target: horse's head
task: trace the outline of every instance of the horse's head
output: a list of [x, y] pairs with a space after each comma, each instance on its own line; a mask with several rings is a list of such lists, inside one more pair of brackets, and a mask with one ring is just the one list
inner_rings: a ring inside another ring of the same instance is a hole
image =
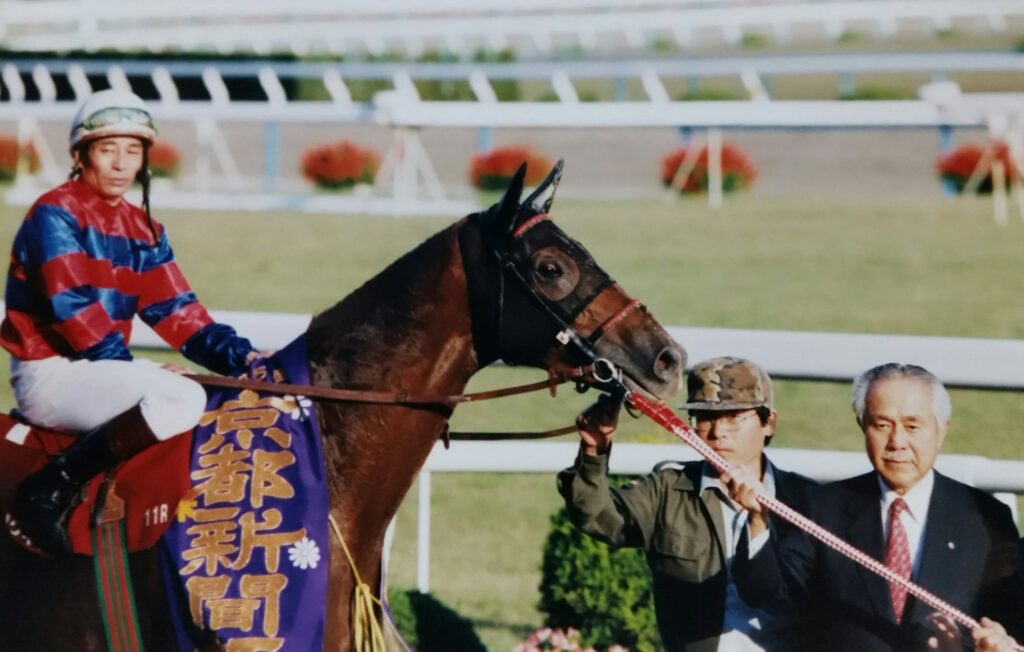
[[474, 337], [482, 363], [498, 358], [510, 363], [564, 371], [593, 362], [595, 358], [607, 360], [623, 372], [624, 380], [632, 387], [662, 398], [677, 392], [686, 360], [685, 350], [671, 338], [640, 302], [631, 298], [595, 261], [586, 249], [558, 228], [548, 214], [563, 170], [560, 160], [546, 179], [527, 199], [520, 201], [526, 167], [521, 166], [502, 199], [487, 210], [473, 216], [481, 231], [483, 248], [498, 264], [498, 272], [487, 279], [470, 271], [474, 319]]

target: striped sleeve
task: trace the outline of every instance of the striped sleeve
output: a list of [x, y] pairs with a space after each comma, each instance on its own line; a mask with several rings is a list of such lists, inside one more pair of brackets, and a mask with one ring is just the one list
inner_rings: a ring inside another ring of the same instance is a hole
[[119, 295], [94, 286], [90, 281], [97, 277], [97, 270], [110, 269], [110, 261], [91, 258], [86, 250], [83, 230], [74, 216], [59, 206], [37, 205], [19, 231], [15, 244], [15, 256], [24, 269], [25, 284], [35, 277], [40, 285], [35, 289], [42, 293], [52, 315], [54, 329], [67, 343], [76, 357], [86, 357], [90, 359], [131, 359], [120, 319], [113, 317], [122, 306]]

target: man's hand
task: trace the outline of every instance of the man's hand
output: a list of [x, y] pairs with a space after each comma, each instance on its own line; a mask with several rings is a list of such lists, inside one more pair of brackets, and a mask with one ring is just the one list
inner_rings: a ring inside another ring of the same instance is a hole
[[594, 455], [603, 454], [607, 452], [617, 427], [619, 412], [622, 404], [621, 400], [606, 394], [601, 394], [595, 402], [583, 410], [576, 420], [576, 425], [579, 431], [583, 446], [583, 452], [588, 455]]
[[972, 636], [976, 652], [1011, 652], [1015, 649], [1016, 641], [1008, 635], [1004, 627], [996, 621], [983, 617], [980, 621], [979, 627], [972, 630]]
[[731, 498], [735, 503], [750, 513], [748, 523], [751, 538], [756, 537], [767, 529], [768, 525], [767, 515], [757, 496], [764, 493], [764, 487], [755, 473], [743, 467], [734, 467], [731, 474], [722, 472], [719, 477], [728, 490]]

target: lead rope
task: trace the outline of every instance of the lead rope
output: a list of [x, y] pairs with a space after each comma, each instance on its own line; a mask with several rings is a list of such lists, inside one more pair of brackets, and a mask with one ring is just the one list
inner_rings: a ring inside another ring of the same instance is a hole
[[356, 587], [354, 591], [352, 611], [353, 633], [353, 649], [357, 652], [386, 652], [384, 635], [380, 624], [374, 615], [374, 606], [380, 606], [383, 610], [383, 603], [373, 595], [371, 589], [362, 579], [334, 517], [330, 515], [328, 521], [346, 556], [356, 582]]
[[[939, 612], [972, 630], [978, 627], [979, 623], [969, 616], [910, 580], [897, 574], [882, 563], [846, 542], [811, 520], [778, 500], [760, 492], [756, 498], [766, 508], [820, 541], [830, 548], [863, 566], [890, 582], [904, 587], [913, 595]], [[641, 395], [625, 390], [625, 400], [701, 454], [719, 472], [731, 473], [731, 465], [709, 446], [688, 426], [664, 404], [651, 401]], [[1024, 646], [1016, 643], [1013, 649], [1024, 652]]]

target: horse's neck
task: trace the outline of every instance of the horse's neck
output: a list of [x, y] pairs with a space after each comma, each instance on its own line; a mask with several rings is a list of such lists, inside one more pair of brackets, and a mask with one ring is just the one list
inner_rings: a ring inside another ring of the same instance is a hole
[[478, 367], [473, 348], [471, 318], [468, 310], [467, 283], [458, 245], [457, 228], [452, 227], [435, 235], [401, 258], [332, 308], [315, 318], [306, 334], [314, 383], [332, 386], [418, 393], [460, 392]]
[[[315, 318], [306, 334], [311, 374], [315, 384], [347, 388], [422, 394], [460, 394], [477, 367], [468, 304], [466, 276], [460, 255], [456, 226], [430, 238], [330, 310]], [[348, 403], [320, 403], [319, 410], [332, 504], [338, 507], [344, 528], [362, 541], [377, 542], [446, 425], [451, 412], [443, 408], [417, 408]]]

